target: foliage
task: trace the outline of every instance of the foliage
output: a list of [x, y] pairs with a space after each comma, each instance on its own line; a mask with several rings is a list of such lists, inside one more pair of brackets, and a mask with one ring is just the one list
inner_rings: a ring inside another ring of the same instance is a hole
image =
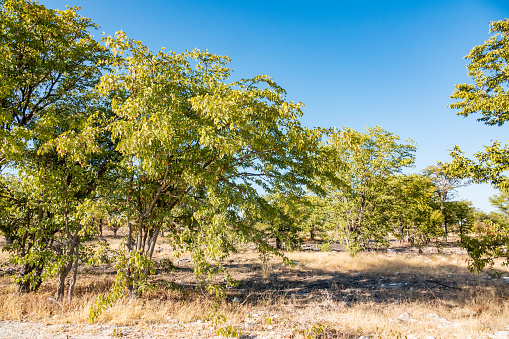
[[317, 235], [322, 239], [327, 239], [326, 228], [326, 223], [328, 215], [323, 207], [324, 207], [322, 199], [317, 195], [307, 194], [299, 207], [300, 223], [300, 231], [309, 234], [310, 239], [314, 240]]
[[268, 203], [267, 210], [271, 209], [271, 213], [260, 213], [258, 226], [267, 233], [267, 237], [275, 239], [277, 249], [282, 249], [283, 245], [288, 250], [298, 247], [302, 243], [299, 233], [301, 229], [304, 217], [302, 208], [305, 201], [305, 197], [292, 195], [286, 195], [279, 193], [264, 196]]
[[505, 217], [509, 217], [509, 192], [504, 192], [497, 194], [490, 198], [490, 203], [491, 201], [492, 206], [496, 207], [498, 211], [504, 215]]
[[324, 323], [317, 323], [313, 325], [309, 325], [308, 327], [302, 328], [295, 327], [294, 329], [294, 333], [298, 334], [304, 338], [307, 339], [315, 339], [327, 337], [326, 336], [327, 325]]
[[477, 236], [462, 236], [462, 242], [472, 260], [469, 264], [469, 268], [473, 271], [480, 273], [486, 267], [492, 267], [494, 263], [495, 258], [505, 258], [505, 265], [509, 265], [509, 253], [508, 249], [509, 243], [509, 229], [508, 224], [502, 224], [496, 223], [489, 219], [488, 219], [476, 225]]
[[235, 327], [231, 325], [228, 325], [228, 326], [217, 329], [216, 333], [219, 337], [220, 336], [227, 338], [238, 338], [242, 336], [242, 333]]
[[[498, 21], [490, 24], [490, 33], [495, 33], [484, 44], [475, 46], [465, 58], [471, 61], [467, 67], [469, 71], [468, 75], [473, 79], [474, 84], [458, 84], [451, 98], [461, 100], [448, 105], [452, 108], [461, 110], [456, 114], [467, 116], [477, 113], [482, 116], [477, 120], [489, 125], [503, 125], [509, 116], [509, 111], [507, 105], [508, 96], [507, 87], [509, 80], [508, 64], [509, 58], [509, 19]], [[496, 140], [491, 146], [485, 146], [483, 152], [476, 153], [477, 162], [467, 158], [457, 145], [452, 152], [454, 160], [453, 164], [458, 174], [472, 178], [474, 182], [486, 182], [491, 183], [503, 190], [508, 190], [507, 180], [503, 173], [509, 169], [509, 149]]]
[[474, 224], [475, 218], [475, 209], [470, 201], [461, 200], [459, 201], [450, 201], [445, 204], [446, 215], [445, 216], [448, 225], [456, 225], [459, 235], [467, 234], [470, 232]]
[[392, 193], [390, 215], [393, 225], [393, 231], [396, 236], [400, 238], [406, 237], [411, 244], [420, 248], [431, 243], [439, 244], [438, 238], [444, 235], [441, 227], [443, 216], [439, 210], [435, 207], [436, 203], [435, 197], [436, 187], [427, 175], [413, 174], [401, 175], [395, 175], [388, 181], [387, 190]]
[[[3, 230], [14, 242], [9, 248], [14, 262], [23, 266], [21, 275], [17, 277], [20, 291], [36, 290], [45, 277], [59, 275], [59, 282], [56, 294], [57, 301], [63, 297], [66, 278], [73, 267], [76, 273], [80, 253], [84, 248], [80, 241], [94, 233], [95, 219], [104, 213], [104, 204], [98, 190], [112, 158], [112, 144], [105, 133], [100, 133], [98, 126], [108, 113], [107, 108], [93, 90], [105, 68], [104, 63], [109, 57], [108, 51], [95, 40], [89, 30], [97, 27], [91, 20], [77, 14], [78, 7], [62, 11], [48, 9], [34, 2], [26, 0], [11, 0], [4, 2], [0, 9], [0, 118], [1, 126], [0, 165], [9, 167], [10, 171], [16, 173], [17, 179], [5, 181], [4, 196], [11, 200], [11, 216], [24, 214], [22, 223], [3, 224]], [[69, 288], [69, 299], [75, 280], [75, 276]]]
[[[255, 242], [261, 252], [277, 253], [268, 245], [265, 232], [256, 229], [248, 216], [257, 213], [269, 218], [276, 212], [259, 193], [259, 187], [269, 195], [277, 192], [285, 195], [300, 194], [305, 187], [316, 188], [311, 180], [317, 171], [313, 163], [318, 158], [320, 131], [303, 129], [297, 119], [301, 114], [300, 105], [285, 100], [285, 91], [267, 76], [258, 76], [229, 83], [228, 58], [197, 50], [180, 54], [161, 51], [155, 54], [139, 42], [128, 39], [125, 34], [119, 32], [113, 37], [106, 38], [105, 42], [114, 54], [110, 65], [112, 72], [104, 75], [98, 87], [101, 95], [112, 98], [111, 105], [114, 117], [106, 128], [110, 132], [119, 154], [119, 173], [111, 194], [117, 201], [120, 213], [127, 220], [127, 234], [124, 249], [119, 250], [118, 258], [130, 258], [135, 255], [151, 259], [159, 233], [163, 230], [177, 251], [190, 251], [196, 275], [205, 281], [218, 272], [224, 272], [228, 281], [232, 282], [221, 263], [228, 253], [234, 252], [238, 242]], [[146, 268], [133, 262], [118, 259], [119, 274], [125, 274], [126, 290], [127, 294], [140, 294], [133, 277], [149, 273]]]
[[330, 151], [329, 157], [340, 159], [340, 163], [335, 167], [337, 183], [330, 183], [326, 186], [328, 195], [323, 201], [325, 211], [328, 215], [327, 223], [329, 227], [343, 242], [350, 252], [354, 253], [373, 244], [377, 246], [387, 244], [387, 235], [392, 231], [392, 226], [390, 214], [391, 208], [392, 192], [387, 189], [392, 176], [401, 172], [404, 167], [412, 166], [414, 159], [415, 146], [410, 139], [405, 143], [399, 143], [399, 137], [378, 127], [367, 129], [366, 133], [362, 133], [346, 128], [331, 135], [327, 146]]
[[477, 113], [482, 116], [477, 120], [489, 125], [501, 125], [505, 123], [509, 117], [507, 108], [508, 92], [507, 84], [509, 80], [509, 18], [491, 23], [489, 32], [494, 34], [486, 42], [471, 49], [465, 58], [471, 62], [467, 65], [468, 74], [474, 82], [473, 84], [458, 84], [451, 98], [460, 100], [461, 101], [450, 104], [451, 108], [461, 110], [457, 113], [466, 117], [472, 114]]
[[[461, 110], [457, 113], [466, 117], [472, 114], [481, 114], [477, 120], [489, 125], [503, 125], [509, 117], [508, 103], [509, 65], [509, 19], [490, 23], [490, 31], [493, 35], [481, 45], [475, 46], [465, 58], [470, 61], [467, 67], [474, 84], [458, 84], [451, 98], [461, 100], [450, 105], [451, 108]], [[474, 154], [476, 161], [467, 158], [457, 145], [451, 154], [454, 159], [451, 167], [458, 175], [471, 178], [476, 183], [491, 183], [505, 193], [509, 190], [508, 180], [504, 172], [509, 169], [509, 149], [496, 141], [490, 146], [485, 146], [484, 151]], [[463, 236], [462, 240], [472, 259], [472, 269], [479, 272], [488, 264], [492, 263], [494, 258], [501, 257], [508, 259], [507, 246], [509, 239], [506, 224], [486, 220], [486, 222], [477, 224], [477, 237]]]
[[448, 220], [447, 216], [451, 214], [447, 209], [448, 203], [453, 196], [457, 188], [463, 187], [469, 184], [469, 182], [463, 179], [456, 173], [451, 165], [440, 163], [436, 166], [429, 166], [422, 172], [430, 178], [436, 189], [435, 190], [442, 215], [442, 226], [445, 238], [447, 238], [449, 232], [448, 225]]

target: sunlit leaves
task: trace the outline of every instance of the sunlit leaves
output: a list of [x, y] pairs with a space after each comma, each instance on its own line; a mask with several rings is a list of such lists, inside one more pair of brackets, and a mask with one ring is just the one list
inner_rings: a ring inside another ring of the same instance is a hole
[[474, 84], [458, 84], [455, 91], [450, 98], [461, 100], [450, 105], [451, 108], [460, 109], [459, 114], [465, 116], [478, 112], [481, 116], [478, 120], [490, 125], [502, 125], [509, 117], [509, 19], [503, 20], [491, 23], [490, 32], [494, 34], [482, 45], [475, 46], [465, 58], [470, 61], [468, 68], [468, 74], [473, 80]]
[[399, 137], [379, 127], [369, 128], [363, 133], [346, 128], [331, 135], [326, 148], [328, 148], [327, 158], [335, 168], [336, 182], [326, 185], [328, 194], [323, 204], [326, 212], [329, 216], [327, 222], [329, 226], [343, 242], [350, 251], [354, 253], [368, 245], [372, 240], [377, 244], [384, 244], [391, 229], [391, 211], [395, 193], [391, 189], [390, 183], [394, 175], [401, 173], [403, 168], [413, 165], [415, 148], [413, 141], [409, 140], [405, 143], [399, 143]]

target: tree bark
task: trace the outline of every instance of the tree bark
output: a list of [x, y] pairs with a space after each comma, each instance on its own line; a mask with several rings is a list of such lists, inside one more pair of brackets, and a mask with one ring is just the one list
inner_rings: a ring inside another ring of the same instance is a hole
[[72, 280], [69, 286], [68, 291], [68, 299], [69, 305], [71, 302], [73, 293], [75, 285], [77, 278], [77, 272], [78, 268], [79, 256], [78, 249], [76, 249], [76, 251], [73, 269], [73, 275]]

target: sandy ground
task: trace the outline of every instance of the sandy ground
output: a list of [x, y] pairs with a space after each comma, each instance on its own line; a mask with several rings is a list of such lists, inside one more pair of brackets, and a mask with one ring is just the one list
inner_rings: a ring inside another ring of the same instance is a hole
[[[43, 323], [37, 323], [13, 321], [0, 321], [0, 338], [5, 339], [90, 339], [123, 338], [149, 339], [168, 338], [190, 339], [195, 338], [210, 338], [219, 339], [224, 337], [216, 335], [214, 330], [206, 324], [198, 322], [185, 324], [179, 323], [172, 324], [143, 326], [139, 327], [135, 326], [118, 326], [96, 325], [68, 324], [47, 325]], [[247, 336], [243, 336], [243, 338], [261, 339], [268, 338], [280, 339], [285, 338], [290, 338], [290, 334], [279, 334], [272, 331], [267, 333]]]

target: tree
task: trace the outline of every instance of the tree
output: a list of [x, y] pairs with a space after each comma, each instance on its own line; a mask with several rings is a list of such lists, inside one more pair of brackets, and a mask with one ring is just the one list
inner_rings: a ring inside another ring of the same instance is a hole
[[417, 246], [420, 250], [423, 245], [429, 245], [432, 241], [437, 242], [439, 237], [444, 235], [441, 227], [443, 218], [441, 211], [436, 209], [436, 187], [429, 177], [421, 174], [399, 174], [391, 177], [387, 185], [386, 191], [390, 192], [390, 206], [389, 213], [393, 227], [393, 234], [401, 239], [406, 237], [412, 245]]
[[[94, 39], [89, 30], [98, 28], [90, 19], [78, 15], [75, 7], [63, 11], [51, 10], [30, 0], [6, 0], [0, 8], [0, 166], [14, 167], [19, 180], [9, 181], [17, 185], [5, 188], [9, 197], [22, 196], [25, 204], [21, 212], [26, 214], [25, 222], [12, 224], [6, 232], [14, 239], [10, 249], [15, 262], [23, 265], [24, 269], [18, 279], [20, 290], [25, 291], [36, 290], [44, 276], [59, 275], [59, 281], [56, 294], [57, 301], [63, 297], [66, 278], [72, 267], [77, 265], [80, 241], [89, 231], [88, 223], [90, 214], [97, 210], [97, 182], [106, 171], [107, 158], [98, 154], [113, 150], [106, 134], [95, 134], [95, 124], [107, 111], [92, 91], [106, 67], [104, 61], [108, 59], [110, 53]], [[85, 223], [77, 222], [79, 215]], [[72, 283], [69, 290], [69, 298], [72, 293]]]
[[261, 76], [229, 83], [229, 58], [198, 50], [179, 54], [161, 51], [155, 54], [139, 42], [130, 40], [121, 32], [106, 40], [106, 44], [115, 53], [111, 64], [112, 72], [103, 76], [99, 88], [102, 95], [111, 98], [114, 117], [108, 127], [121, 158], [120, 165], [123, 175], [118, 177], [111, 196], [123, 201], [121, 213], [127, 218], [127, 232], [124, 250], [118, 253], [119, 272], [113, 291], [100, 300], [91, 315], [93, 320], [113, 299], [125, 294], [138, 295], [143, 289], [153, 265], [151, 258], [159, 235], [162, 229], [176, 247], [190, 251], [197, 277], [205, 277], [223, 268], [220, 264], [214, 267], [208, 263], [211, 259], [219, 264], [229, 252], [235, 251], [235, 242], [255, 242], [261, 251], [275, 251], [266, 243], [266, 237], [245, 218], [256, 210], [270, 212], [260, 190], [266, 193], [299, 194], [305, 187], [318, 188], [311, 182], [317, 171], [313, 164], [318, 160], [321, 131], [303, 129], [297, 119], [301, 114], [300, 105], [285, 100], [285, 92], [269, 77]]
[[285, 249], [290, 250], [300, 245], [301, 241], [299, 233], [302, 222], [302, 212], [300, 208], [303, 203], [305, 198], [301, 196], [289, 195], [279, 193], [275, 193], [265, 196], [269, 205], [265, 208], [270, 213], [262, 213], [259, 219], [261, 225], [267, 233], [268, 237], [273, 238], [276, 244], [276, 249], [281, 250], [285, 244]]
[[63, 11], [48, 9], [32, 1], [26, 0], [7, 0], [0, 9], [0, 132], [2, 139], [0, 158], [1, 163], [4, 167], [9, 161], [20, 161], [31, 141], [37, 138], [35, 128], [56, 124], [54, 114], [66, 109], [67, 102], [79, 102], [81, 96], [88, 95], [87, 90], [96, 84], [103, 68], [100, 62], [107, 58], [108, 53], [92, 36], [89, 30], [98, 28], [90, 19], [78, 15], [76, 6]]
[[460, 239], [471, 230], [474, 223], [474, 216], [475, 210], [471, 202], [464, 200], [458, 201], [451, 201], [447, 202], [445, 210], [446, 212], [445, 217], [448, 225], [457, 225], [458, 232], [460, 236]]
[[[509, 99], [509, 19], [491, 22], [490, 31], [493, 35], [484, 43], [473, 48], [465, 58], [469, 60], [468, 69], [468, 75], [473, 79], [473, 84], [458, 84], [451, 97], [460, 101], [450, 104], [451, 108], [460, 110], [457, 114], [467, 117], [472, 114], [481, 114], [477, 120], [489, 125], [503, 125], [509, 117], [509, 110], [508, 105]], [[491, 183], [503, 192], [509, 191], [509, 181], [504, 172], [509, 169], [509, 148], [496, 141], [490, 146], [485, 146], [484, 151], [474, 154], [476, 160], [468, 159], [457, 145], [451, 154], [454, 159], [452, 165], [457, 174], [469, 178], [478, 183]], [[483, 228], [478, 228], [478, 237], [472, 237], [464, 236], [462, 239], [473, 261], [472, 265], [473, 269], [480, 271], [496, 257], [503, 257], [509, 263], [509, 254], [506, 249], [509, 244], [509, 234], [505, 226], [488, 221]]]
[[321, 237], [322, 239], [326, 238], [326, 223], [328, 218], [328, 214], [324, 207], [324, 201], [317, 195], [307, 194], [299, 207], [299, 216], [300, 230], [308, 233], [311, 240], [314, 240], [317, 235]]
[[[472, 114], [481, 114], [477, 120], [489, 125], [503, 125], [509, 117], [509, 110], [507, 106], [509, 95], [508, 91], [509, 77], [509, 19], [493, 22], [490, 26], [490, 33], [495, 33], [484, 44], [475, 46], [465, 58], [470, 61], [467, 67], [469, 76], [473, 79], [474, 84], [458, 84], [451, 98], [460, 100], [449, 105], [449, 107], [460, 110], [457, 114], [467, 117]], [[477, 158], [477, 162], [467, 158], [457, 145], [452, 153], [456, 172], [470, 178], [475, 182], [482, 183], [491, 183], [503, 190], [508, 189], [507, 178], [503, 174], [509, 167], [509, 149], [496, 141], [490, 146], [485, 146], [485, 150], [474, 155]]]
[[443, 216], [442, 221], [443, 232], [446, 240], [449, 233], [447, 219], [446, 217], [447, 213], [446, 209], [447, 203], [453, 196], [457, 188], [464, 187], [470, 183], [457, 176], [448, 164], [442, 164], [440, 162], [438, 166], [429, 166], [422, 172], [428, 176], [435, 186], [436, 188], [436, 192], [441, 212]]
[[497, 208], [498, 211], [507, 217], [509, 217], [509, 192], [499, 192], [501, 193], [497, 194], [490, 198], [490, 201], [493, 206]]
[[328, 184], [327, 188], [328, 194], [324, 201], [325, 208], [329, 216], [328, 223], [352, 253], [369, 246], [370, 242], [377, 244], [387, 244], [387, 236], [391, 230], [390, 210], [391, 192], [387, 190], [389, 182], [392, 176], [401, 172], [404, 167], [412, 166], [414, 159], [415, 145], [410, 139], [403, 143], [399, 143], [399, 137], [378, 127], [367, 129], [365, 134], [346, 128], [331, 135], [327, 146], [330, 152], [328, 160], [340, 159], [340, 163], [334, 166], [337, 182]]

